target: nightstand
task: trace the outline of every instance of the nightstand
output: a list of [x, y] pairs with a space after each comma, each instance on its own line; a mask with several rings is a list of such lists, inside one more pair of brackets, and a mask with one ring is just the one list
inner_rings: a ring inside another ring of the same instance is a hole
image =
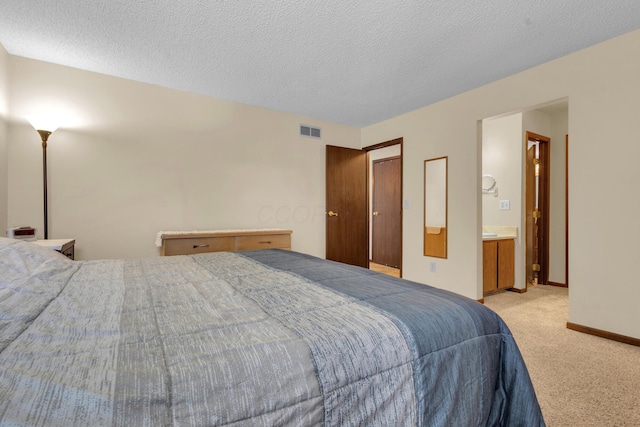
[[38, 244], [38, 245], [43, 247], [55, 250], [66, 256], [74, 261], [74, 253], [75, 239], [48, 239], [46, 240], [38, 240], [32, 243]]

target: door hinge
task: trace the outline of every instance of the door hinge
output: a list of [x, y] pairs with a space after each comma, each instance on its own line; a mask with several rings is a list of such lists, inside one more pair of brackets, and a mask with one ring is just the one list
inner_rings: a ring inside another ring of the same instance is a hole
[[532, 264], [532, 270], [535, 271], [540, 271], [541, 268], [540, 264]]
[[540, 218], [541, 217], [541, 213], [538, 209], [534, 209], [532, 213], [532, 217], [536, 219]]

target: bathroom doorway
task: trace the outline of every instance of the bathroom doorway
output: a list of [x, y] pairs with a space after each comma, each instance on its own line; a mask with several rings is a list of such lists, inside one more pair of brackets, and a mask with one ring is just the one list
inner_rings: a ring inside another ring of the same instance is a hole
[[517, 234], [515, 252], [515, 291], [526, 292], [528, 279], [532, 274], [532, 265], [526, 266], [526, 235], [527, 231], [526, 216], [526, 158], [528, 146], [527, 130], [533, 135], [546, 136], [549, 142], [547, 146], [549, 153], [548, 167], [542, 169], [547, 171], [549, 201], [547, 205], [549, 211], [545, 224], [548, 229], [548, 238], [543, 242], [546, 253], [541, 256], [549, 262], [540, 262], [547, 268], [537, 277], [545, 277], [547, 285], [566, 286], [569, 270], [567, 253], [568, 245], [568, 205], [567, 201], [568, 185], [568, 152], [565, 140], [569, 130], [568, 121], [569, 104], [567, 99], [560, 99], [542, 105], [534, 106], [521, 112], [516, 112], [483, 119], [482, 126], [482, 175], [489, 174], [497, 181], [491, 191], [482, 191], [482, 225], [488, 228], [508, 226], [517, 228]]

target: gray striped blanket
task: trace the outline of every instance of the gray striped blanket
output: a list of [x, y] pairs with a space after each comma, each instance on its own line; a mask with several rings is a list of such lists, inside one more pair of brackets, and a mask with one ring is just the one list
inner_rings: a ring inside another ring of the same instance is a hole
[[71, 261], [53, 251], [29, 243], [0, 238], [0, 425], [13, 426], [495, 426], [542, 426], [542, 416], [525, 366], [509, 330], [496, 314], [474, 301], [438, 289], [294, 252], [275, 250], [125, 260]]

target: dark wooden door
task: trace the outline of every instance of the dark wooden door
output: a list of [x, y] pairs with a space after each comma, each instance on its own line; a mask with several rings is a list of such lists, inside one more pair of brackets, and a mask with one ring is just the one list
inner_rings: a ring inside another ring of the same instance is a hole
[[326, 258], [332, 260], [368, 268], [368, 255], [367, 170], [367, 155], [365, 151], [327, 145], [326, 153]]
[[375, 263], [399, 268], [401, 259], [401, 185], [400, 181], [401, 167], [401, 161], [400, 156], [373, 161], [372, 221], [372, 261]]

